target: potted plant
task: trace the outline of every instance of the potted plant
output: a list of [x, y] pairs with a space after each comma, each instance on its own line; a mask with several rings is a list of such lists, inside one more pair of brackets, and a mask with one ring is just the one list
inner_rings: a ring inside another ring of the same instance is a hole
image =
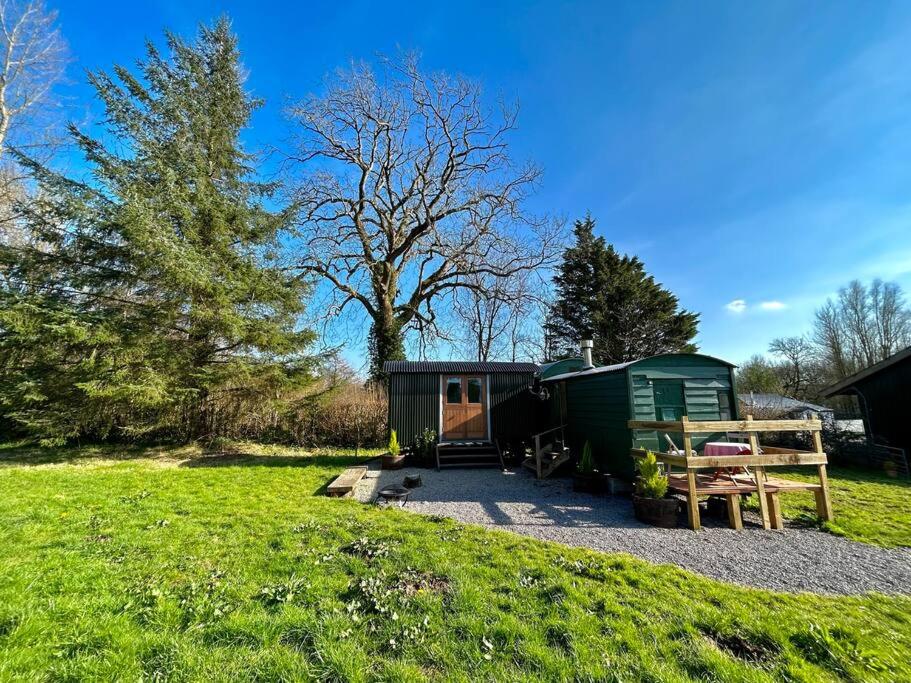
[[585, 492], [594, 494], [603, 492], [604, 477], [596, 469], [592, 454], [590, 442], [586, 441], [583, 447], [582, 455], [573, 476], [573, 490], [579, 492]]
[[388, 446], [388, 452], [382, 455], [382, 469], [400, 469], [403, 465], [405, 458], [401, 451], [398, 441], [396, 430], [391, 430]]
[[638, 464], [639, 476], [636, 482], [635, 491], [632, 497], [633, 501], [635, 517], [640, 521], [660, 527], [671, 528], [677, 525], [678, 500], [670, 498], [665, 498], [668, 488], [668, 478], [662, 472], [654, 454], [649, 450], [645, 457], [639, 460]]
[[436, 432], [426, 427], [421, 433], [415, 436], [414, 445], [411, 451], [412, 458], [409, 460], [409, 464], [425, 467], [429, 467], [433, 465], [435, 461], [434, 457], [437, 438]]

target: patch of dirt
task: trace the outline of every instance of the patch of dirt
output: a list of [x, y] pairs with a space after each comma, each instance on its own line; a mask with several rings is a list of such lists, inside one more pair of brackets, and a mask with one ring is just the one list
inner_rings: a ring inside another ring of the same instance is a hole
[[775, 658], [780, 653], [780, 647], [772, 640], [760, 637], [756, 642], [738, 633], [721, 633], [710, 627], [700, 627], [701, 634], [711, 643], [719, 649], [735, 658], [748, 663], [765, 663]]
[[401, 573], [397, 578], [394, 585], [395, 590], [408, 598], [422, 591], [429, 591], [439, 593], [443, 593], [448, 591], [450, 587], [450, 582], [448, 578], [436, 575], [429, 572], [420, 572], [416, 570], [408, 569]]

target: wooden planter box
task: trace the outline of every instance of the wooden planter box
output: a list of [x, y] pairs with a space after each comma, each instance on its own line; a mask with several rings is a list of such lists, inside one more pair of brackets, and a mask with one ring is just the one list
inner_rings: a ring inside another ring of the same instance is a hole
[[384, 470], [395, 470], [400, 469], [404, 466], [406, 455], [401, 453], [397, 456], [394, 456], [388, 453], [381, 454], [381, 468]]
[[639, 521], [663, 528], [672, 528], [677, 526], [677, 520], [679, 503], [676, 499], [668, 498], [657, 499], [641, 497], [633, 493], [632, 497], [635, 516]]
[[591, 474], [582, 474], [577, 472], [573, 474], [573, 491], [594, 494], [601, 494], [605, 492], [606, 488], [606, 483], [604, 475], [599, 472], [595, 472]]

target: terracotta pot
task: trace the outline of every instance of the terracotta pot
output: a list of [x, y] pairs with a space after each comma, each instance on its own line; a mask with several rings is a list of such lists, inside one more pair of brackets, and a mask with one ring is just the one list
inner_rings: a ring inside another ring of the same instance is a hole
[[603, 475], [598, 472], [582, 474], [577, 472], [573, 474], [573, 490], [577, 492], [581, 492], [593, 494], [599, 494], [604, 492], [605, 488], [605, 483]]
[[392, 470], [401, 469], [404, 465], [406, 456], [402, 454], [396, 456], [386, 453], [381, 455], [381, 468], [385, 470]]
[[659, 527], [672, 528], [677, 526], [677, 522], [679, 502], [675, 499], [664, 498], [658, 499], [641, 497], [633, 493], [632, 497], [635, 516], [637, 520]]

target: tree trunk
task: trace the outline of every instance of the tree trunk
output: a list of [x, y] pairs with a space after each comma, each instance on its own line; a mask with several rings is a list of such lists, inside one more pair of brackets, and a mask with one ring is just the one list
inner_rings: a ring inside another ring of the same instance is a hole
[[369, 343], [370, 365], [370, 375], [372, 379], [386, 382], [387, 376], [382, 367], [386, 361], [399, 360], [405, 360], [402, 326], [400, 322], [389, 307], [385, 307], [374, 317], [370, 332]]

